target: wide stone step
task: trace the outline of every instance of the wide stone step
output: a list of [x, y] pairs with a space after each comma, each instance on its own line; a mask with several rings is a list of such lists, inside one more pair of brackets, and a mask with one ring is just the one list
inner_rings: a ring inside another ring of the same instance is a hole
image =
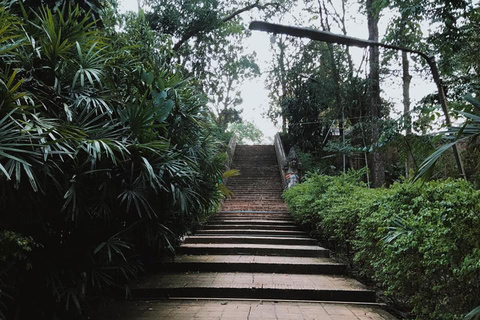
[[210, 236], [204, 235], [195, 235], [187, 237], [184, 241], [185, 244], [196, 243], [210, 244], [214, 243], [219, 244], [219, 243], [242, 244], [255, 244], [296, 245], [311, 245], [315, 246], [319, 243], [314, 239], [302, 237], [279, 237], [257, 236], [252, 237], [243, 235], [239, 236], [226, 236], [214, 235]]
[[231, 204], [248, 205], [253, 203], [256, 204], [266, 204], [279, 205], [286, 206], [286, 204], [280, 199], [254, 199], [250, 201], [241, 200], [239, 199], [232, 198], [227, 200], [226, 200], [222, 203], [227, 204]]
[[260, 219], [264, 220], [283, 221], [294, 222], [293, 218], [289, 216], [285, 215], [284, 217], [280, 216], [262, 216], [256, 215], [258, 216], [238, 215], [226, 215], [221, 214], [223, 215], [218, 215], [214, 217], [211, 221], [234, 221], [251, 220], [255, 220]]
[[258, 180], [256, 181], [258, 181], [262, 180], [270, 182], [276, 182], [280, 180], [280, 175], [275, 172], [276, 173], [270, 172], [272, 173], [262, 174], [263, 173], [259, 171], [257, 172], [253, 172], [249, 174], [242, 174], [240, 171], [240, 175], [233, 177], [229, 178], [229, 182]]
[[274, 185], [278, 183], [281, 183], [280, 177], [273, 177], [269, 176], [263, 177], [257, 175], [254, 175], [250, 176], [240, 176], [228, 179], [228, 184], [232, 184], [249, 183], [255, 182], [263, 185], [268, 184]]
[[271, 216], [269, 215], [278, 216], [283, 216], [287, 215], [289, 216], [291, 215], [284, 211], [272, 211], [268, 210], [264, 211], [253, 211], [249, 210], [239, 211], [235, 211], [221, 210], [217, 212], [219, 213], [217, 214], [225, 214], [244, 215], [260, 215]]
[[245, 180], [243, 181], [238, 181], [232, 182], [228, 181], [227, 186], [230, 189], [237, 192], [241, 190], [251, 192], [256, 191], [261, 194], [263, 189], [276, 189], [277, 194], [281, 194], [283, 185], [282, 187], [281, 181], [271, 182], [263, 180]]
[[196, 273], [187, 272], [185, 273], [163, 273], [148, 276], [133, 283], [130, 288], [132, 297], [138, 299], [151, 299], [181, 297], [222, 298], [274, 299], [289, 300], [309, 300], [355, 302], [375, 302], [375, 292], [369, 289], [358, 281], [341, 276], [331, 275], [288, 274], [282, 273], [267, 274], [263, 273], [230, 273], [204, 272]]
[[283, 211], [268, 211], [270, 210], [264, 211], [253, 211], [249, 210], [241, 211], [231, 211], [222, 210], [218, 211], [217, 216], [222, 216], [220, 215], [228, 214], [234, 216], [263, 216], [268, 217], [275, 216], [282, 217], [291, 215], [287, 212]]
[[228, 201], [244, 201], [248, 202], [255, 201], [270, 201], [280, 203], [284, 200], [283, 199], [280, 195], [269, 195], [257, 194], [242, 194], [234, 193], [232, 197], [227, 200]]
[[268, 192], [263, 191], [265, 190], [258, 190], [244, 191], [241, 189], [236, 190], [232, 190], [233, 188], [229, 189], [237, 196], [254, 196], [271, 197], [275, 197], [282, 198], [282, 194], [280, 189], [276, 191]]
[[[274, 207], [277, 208], [280, 207], [284, 209], [288, 208], [287, 207], [284, 203], [278, 200], [273, 201], [263, 200], [244, 201], [240, 200], [231, 199], [223, 202], [224, 207], [225, 206], [233, 206], [246, 207], [244, 208], [255, 206], [262, 206], [262, 205], [267, 207], [263, 210], [261, 211], [278, 211], [274, 209], [273, 208]], [[269, 206], [273, 207], [271, 209], [268, 209], [268, 206]], [[248, 211], [255, 211], [257, 210], [251, 209]]]
[[242, 155], [241, 154], [237, 154], [233, 159], [233, 163], [238, 163], [245, 162], [249, 164], [250, 164], [250, 168], [252, 166], [252, 162], [254, 161], [254, 165], [260, 165], [264, 163], [273, 162], [277, 162], [275, 155], [250, 154], [246, 154]]
[[253, 189], [249, 191], [247, 191], [243, 189], [229, 188], [236, 195], [249, 196], [254, 195], [252, 196], [272, 197], [278, 197], [282, 198], [282, 192], [280, 188], [277, 190], [269, 192], [267, 192], [263, 190], [255, 190]]
[[198, 244], [192, 244], [184, 243], [176, 250], [180, 254], [191, 254], [214, 255], [264, 255], [298, 257], [329, 257], [329, 251], [326, 249], [318, 246], [300, 245], [281, 245], [259, 244]]
[[259, 230], [263, 231], [270, 230], [284, 230], [301, 231], [301, 228], [295, 225], [274, 225], [276, 224], [270, 225], [261, 225], [249, 224], [246, 223], [242, 224], [209, 224], [203, 229], [242, 229]]
[[[266, 185], [262, 184], [245, 184], [241, 185], [229, 184], [226, 186], [232, 191], [234, 195], [237, 193], [250, 194], [255, 193], [261, 195], [270, 195], [267, 193], [263, 194], [262, 189], [267, 187]], [[281, 183], [279, 183], [275, 186], [278, 190], [275, 191], [275, 195], [280, 196], [282, 195], [282, 187]]]
[[239, 175], [231, 178], [231, 179], [235, 180], [239, 179], [243, 177], [247, 177], [251, 176], [260, 175], [269, 178], [278, 178], [280, 173], [277, 165], [265, 166], [265, 165], [254, 169], [248, 168], [235, 167], [231, 169], [236, 169], [239, 171]]
[[276, 191], [268, 192], [266, 192], [260, 189], [261, 190], [254, 190], [246, 191], [243, 189], [229, 188], [234, 194], [236, 196], [256, 196], [267, 197], [282, 198], [282, 193], [280, 189]]
[[287, 210], [286, 206], [282, 206], [264, 205], [240, 205], [233, 204], [229, 205], [223, 205], [222, 208], [224, 210], [274, 210], [283, 210], [287, 211]]
[[270, 190], [274, 190], [280, 194], [282, 193], [283, 187], [280, 181], [273, 183], [268, 183], [264, 181], [260, 181], [254, 182], [250, 181], [244, 182], [234, 182], [230, 183], [230, 180], [227, 184], [227, 187], [234, 192], [236, 191], [255, 192], [262, 193], [262, 190]]
[[242, 219], [244, 220], [238, 219], [231, 219], [233, 220], [225, 219], [216, 219], [214, 224], [229, 224], [227, 225], [233, 224], [237, 225], [238, 224], [245, 224], [266, 225], [281, 225], [281, 226], [285, 225], [296, 226], [292, 221], [267, 219]]
[[281, 195], [283, 191], [283, 188], [280, 183], [278, 185], [272, 186], [264, 186], [263, 184], [261, 189], [255, 188], [255, 186], [252, 187], [248, 186], [244, 186], [238, 187], [227, 182], [227, 186], [229, 189], [238, 193], [246, 194], [257, 193], [268, 195], [269, 194], [274, 194]]
[[296, 230], [258, 230], [250, 229], [203, 229], [197, 231], [195, 235], [237, 235], [242, 234], [252, 236], [254, 235], [259, 236], [276, 236], [280, 237], [287, 236], [301, 236], [308, 237], [304, 231]]
[[188, 319], [203, 320], [216, 320], [252, 319], [260, 320], [287, 319], [348, 320], [396, 320], [393, 316], [376, 304], [357, 304], [321, 302], [276, 301], [260, 300], [196, 299], [177, 299], [163, 300], [145, 300], [119, 301], [112, 304], [100, 313], [94, 316], [92, 320], [183, 320]]
[[328, 258], [310, 257], [292, 257], [270, 256], [240, 255], [186, 255], [176, 257], [174, 262], [167, 260], [158, 267], [162, 270], [181, 272], [193, 271], [200, 272], [245, 272], [268, 273], [303, 274], [344, 274], [346, 271], [346, 265], [335, 262]]

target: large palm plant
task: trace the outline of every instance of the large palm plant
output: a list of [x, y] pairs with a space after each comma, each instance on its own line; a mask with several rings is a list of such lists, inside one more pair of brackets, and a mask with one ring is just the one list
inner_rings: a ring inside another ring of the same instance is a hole
[[108, 29], [102, 30], [89, 13], [77, 7], [66, 5], [53, 9], [46, 7], [18, 17], [0, 8], [0, 93], [3, 101], [0, 106], [0, 224], [3, 231], [0, 235], [0, 243], [14, 234], [26, 244], [17, 248], [16, 254], [25, 257], [17, 269], [0, 263], [3, 279], [2, 291], [13, 297], [0, 296], [5, 303], [7, 317], [28, 318], [34, 313], [37, 318], [48, 319], [53, 316], [72, 319], [85, 313], [86, 307], [102, 292], [123, 289], [126, 281], [141, 272], [144, 265], [173, 250], [179, 238], [207, 214], [216, 208], [221, 195], [217, 186], [223, 167], [222, 147], [208, 133], [209, 122], [204, 99], [196, 94], [175, 69], [164, 63], [162, 43], [148, 31], [126, 35]]

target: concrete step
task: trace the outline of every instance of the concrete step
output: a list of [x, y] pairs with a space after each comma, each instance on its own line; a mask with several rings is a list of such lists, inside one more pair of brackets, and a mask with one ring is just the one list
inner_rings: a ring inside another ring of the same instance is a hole
[[[245, 201], [230, 199], [232, 200], [227, 200], [222, 203], [225, 205], [235, 205], [243, 207], [247, 207], [257, 205], [271, 206], [275, 208], [279, 207], [283, 208], [287, 208], [286, 204], [282, 201], [267, 201], [261, 200], [249, 201]], [[269, 210], [272, 211], [279, 211], [275, 209], [270, 209], [266, 208], [265, 211]], [[257, 210], [249, 210], [251, 211], [255, 211]], [[262, 211], [263, 210], [259, 210], [257, 211]]]
[[166, 260], [158, 266], [160, 270], [175, 272], [243, 272], [266, 273], [305, 274], [346, 274], [346, 265], [335, 262], [328, 258], [310, 257], [292, 257], [270, 256], [240, 255], [184, 255], [176, 257], [174, 261]]
[[241, 195], [252, 195], [259, 194], [263, 195], [274, 194], [280, 196], [282, 195], [283, 189], [281, 185], [279, 184], [276, 188], [267, 190], [263, 190], [258, 188], [250, 188], [243, 186], [244, 187], [239, 187], [233, 186], [227, 183], [227, 187], [235, 194], [237, 193]]
[[228, 199], [223, 202], [225, 204], [235, 204], [244, 205], [255, 204], [274, 205], [281, 206], [286, 206], [286, 205], [282, 199], [252, 199], [251, 201], [239, 199], [231, 198], [232, 199]]
[[250, 154], [246, 155], [236, 154], [236, 155], [233, 160], [233, 163], [236, 164], [245, 163], [251, 167], [253, 161], [253, 165], [261, 165], [267, 163], [277, 163], [277, 159], [276, 159], [275, 155]]
[[98, 314], [93, 316], [92, 320], [157, 320], [166, 319], [171, 320], [200, 319], [217, 320], [244, 320], [248, 319], [253, 320], [298, 320], [302, 319], [331, 320], [397, 320], [383, 309], [381, 305], [369, 303], [363, 304], [322, 302], [279, 301], [259, 300], [217, 299], [171, 299], [169, 300], [146, 300], [118, 301], [101, 310]]
[[263, 180], [256, 181], [253, 180], [249, 181], [233, 182], [227, 181], [227, 187], [233, 192], [237, 192], [240, 190], [251, 192], [255, 192], [261, 194], [263, 188], [268, 188], [271, 190], [275, 190], [280, 196], [283, 189], [283, 187], [280, 181], [273, 183], [269, 183]]
[[238, 218], [246, 217], [244, 218], [253, 217], [258, 217], [267, 219], [270, 218], [276, 218], [280, 219], [285, 218], [291, 218], [291, 216], [288, 212], [282, 211], [227, 211], [218, 211], [216, 215], [214, 216], [219, 217], [240, 217]]
[[224, 213], [235, 214], [262, 214], [270, 215], [283, 214], [287, 214], [289, 213], [284, 211], [262, 210], [247, 210], [239, 211], [223, 210], [219, 210], [218, 213], [220, 214]]
[[297, 231], [301, 231], [301, 228], [295, 225], [274, 225], [276, 224], [270, 225], [258, 225], [246, 223], [241, 224], [209, 224], [202, 229], [208, 229], [210, 230], [221, 229], [225, 230], [230, 229], [243, 229], [256, 230], [260, 232], [264, 231], [273, 230], [284, 230]]
[[162, 273], [148, 276], [131, 284], [131, 291], [132, 297], [138, 299], [152, 299], [178, 297], [226, 298], [270, 299], [297, 300], [337, 301], [350, 302], [375, 302], [375, 292], [369, 289], [358, 281], [341, 276], [333, 275], [287, 274], [243, 273], [188, 272], [184, 273]]
[[264, 183], [262, 184], [270, 184], [274, 186], [280, 182], [281, 182], [280, 176], [272, 176], [272, 173], [263, 174], [259, 172], [255, 173], [251, 173], [248, 175], [241, 175], [230, 178], [229, 177], [228, 183], [234, 184], [235, 183], [239, 184], [240, 183], [262, 182]]
[[312, 245], [314, 246], [318, 244], [317, 240], [309, 238], [301, 237], [284, 237], [252, 236], [247, 236], [243, 235], [235, 236], [230, 235], [226, 236], [214, 235], [194, 235], [186, 238], [183, 243], [197, 243], [210, 244], [214, 243], [249, 244], [256, 244], [297, 245]]
[[222, 208], [224, 210], [260, 210], [287, 210], [286, 206], [278, 206], [258, 205], [239, 205], [233, 204], [231, 205], [223, 205]]
[[235, 201], [250, 202], [271, 203], [281, 203], [283, 202], [283, 198], [279, 196], [265, 196], [260, 194], [254, 195], [244, 195], [234, 194], [233, 196], [226, 200], [224, 201]]
[[262, 225], [285, 225], [296, 226], [296, 225], [293, 221], [289, 220], [263, 219], [256, 219], [253, 218], [249, 219], [215, 219], [214, 222], [216, 224], [236, 225], [241, 224], [254, 224], [259, 226]]
[[234, 243], [208, 244], [184, 243], [177, 250], [178, 254], [216, 255], [268, 255], [273, 256], [306, 257], [329, 257], [329, 250], [318, 246], [302, 245], [282, 245], [260, 244], [238, 244]]
[[240, 234], [252, 236], [256, 235], [257, 236], [276, 236], [280, 237], [289, 236], [294, 236], [298, 237], [301, 236], [308, 237], [304, 231], [296, 230], [264, 230], [242, 229], [203, 229], [197, 231], [196, 235], [238, 235]]
[[[277, 184], [279, 189], [274, 195], [262, 193], [261, 189], [262, 189], [264, 185], [256, 186], [257, 185], [252, 186], [248, 185], [237, 186], [233, 185], [227, 185], [227, 186], [231, 192], [232, 191], [233, 195], [244, 196], [251, 196], [274, 197], [282, 197], [282, 193], [281, 184]], [[246, 190], [249, 189], [248, 193], [241, 193], [240, 190]]]
[[285, 221], [287, 221], [293, 223], [294, 223], [294, 221], [292, 217], [288, 216], [283, 217], [279, 217], [271, 216], [273, 217], [265, 216], [245, 216], [225, 215], [218, 215], [213, 218], [212, 219], [211, 221], [228, 221], [255, 220], [259, 219], [264, 220]]

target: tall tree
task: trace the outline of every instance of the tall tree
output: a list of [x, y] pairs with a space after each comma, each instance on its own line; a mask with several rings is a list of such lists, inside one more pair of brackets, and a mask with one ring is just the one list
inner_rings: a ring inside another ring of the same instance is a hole
[[203, 85], [215, 112], [217, 116], [217, 124], [225, 130], [229, 123], [237, 122], [240, 118], [240, 113], [243, 111], [236, 108], [242, 103], [241, 93], [239, 87], [246, 79], [255, 77], [260, 75], [260, 70], [255, 61], [255, 54], [250, 54], [239, 56], [237, 52], [243, 49], [240, 45], [233, 43], [226, 48], [221, 60], [217, 61], [210, 72]]
[[[372, 136], [371, 140], [373, 146], [379, 141], [381, 133], [380, 120], [383, 116], [383, 112], [382, 103], [380, 95], [380, 54], [379, 47], [375, 46], [369, 46], [369, 73], [368, 77], [369, 81], [369, 89], [368, 93], [370, 108], [370, 114], [374, 123], [372, 127]], [[374, 1], [376, 0], [366, 0], [365, 5], [366, 6], [369, 40], [376, 42], [379, 40], [379, 33], [378, 26], [380, 15], [380, 11], [379, 4]], [[375, 148], [373, 152], [372, 161], [372, 187], [381, 187], [385, 182], [385, 160], [382, 151], [377, 148]]]
[[167, 35], [171, 38], [173, 55], [184, 68], [184, 73], [197, 79], [199, 88], [209, 97], [212, 106], [218, 117], [217, 121], [222, 128], [226, 129], [228, 123], [239, 120], [241, 111], [234, 108], [241, 103], [239, 87], [243, 80], [259, 75], [259, 69], [255, 62], [255, 56], [251, 54], [245, 54], [241, 41], [248, 36], [242, 21], [242, 15], [256, 10], [268, 15], [273, 13], [281, 7], [281, 0], [274, 2], [267, 2], [256, 0], [247, 2], [239, 1], [228, 2], [220, 0], [146, 0], [151, 9], [147, 14], [147, 18], [152, 28], [162, 35]]
[[[412, 6], [414, 6], [418, 0], [398, 0], [390, 2], [390, 9], [399, 12], [390, 22], [383, 42], [395, 45], [422, 51], [426, 50], [422, 36], [423, 36], [419, 22], [422, 18], [418, 11], [412, 10]], [[408, 178], [414, 163], [412, 151], [410, 147], [411, 143], [412, 127], [412, 123], [410, 93], [410, 85], [412, 78], [410, 71], [410, 66], [409, 53], [401, 51], [402, 79], [402, 92], [404, 109], [403, 114], [404, 123], [406, 148], [405, 167], [405, 176]], [[398, 51], [386, 53], [384, 59], [384, 63], [391, 63], [392, 59], [398, 58]]]

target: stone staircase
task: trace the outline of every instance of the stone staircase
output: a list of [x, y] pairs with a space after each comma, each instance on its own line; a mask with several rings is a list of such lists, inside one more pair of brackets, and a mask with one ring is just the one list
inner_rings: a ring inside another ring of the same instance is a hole
[[[359, 282], [346, 276], [346, 266], [329, 258], [329, 251], [321, 247], [297, 226], [289, 215], [286, 206], [281, 197], [282, 187], [273, 146], [237, 146], [232, 166], [240, 171], [241, 175], [229, 179], [227, 186], [234, 192], [234, 196], [224, 202], [220, 211], [211, 221], [195, 234], [186, 238], [173, 261], [165, 261], [161, 267], [162, 271], [138, 280], [131, 287], [132, 298], [142, 301], [136, 303], [138, 314], [121, 317], [117, 308], [118, 319], [160, 319], [159, 314], [168, 315], [168, 319], [361, 319], [395, 319], [375, 304], [375, 292]], [[177, 300], [188, 301], [192, 299], [208, 299], [191, 309], [191, 304], [184, 313], [167, 313], [180, 308]], [[275, 311], [282, 306], [297, 313], [287, 317]], [[262, 314], [258, 317], [252, 317], [261, 304]], [[250, 311], [240, 312], [246, 304]], [[263, 308], [265, 302], [270, 308]], [[223, 307], [228, 303], [230, 308]]]
[[228, 183], [228, 187], [235, 195], [231, 198], [224, 202], [220, 214], [233, 213], [240, 211], [251, 211], [260, 212], [264, 211], [271, 214], [280, 213], [285, 215], [287, 212], [287, 208], [281, 196], [283, 189], [278, 167], [274, 146], [270, 145], [263, 146], [263, 145], [250, 146], [238, 145], [236, 149], [232, 165], [232, 169], [238, 169], [241, 175], [229, 179]]

